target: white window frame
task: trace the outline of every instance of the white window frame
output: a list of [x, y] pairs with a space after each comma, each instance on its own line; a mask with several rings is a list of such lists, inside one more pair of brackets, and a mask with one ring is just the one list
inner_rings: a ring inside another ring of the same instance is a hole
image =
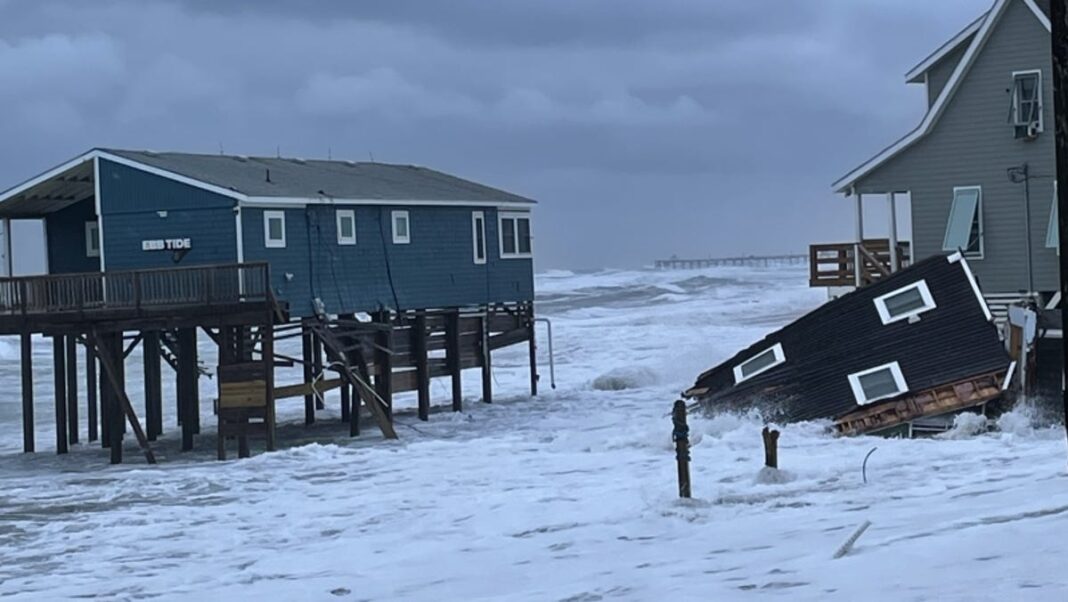
[[[864, 405], [891, 398], [901, 395], [909, 391], [908, 386], [898, 362], [894, 361], [889, 363], [848, 375], [848, 380], [855, 398], [858, 405]], [[896, 392], [869, 399], [866, 395], [860, 382], [860, 378], [864, 376], [886, 370], [890, 370], [898, 390]]]
[[[337, 241], [339, 245], [357, 245], [356, 230], [356, 223], [355, 210], [351, 209], [338, 209], [336, 212]], [[345, 219], [351, 220], [352, 230], [351, 236], [344, 236], [342, 225]]]
[[[85, 222], [85, 236], [86, 256], [90, 258], [96, 258], [100, 257], [99, 223], [95, 220], [91, 220]], [[94, 230], [96, 233], [97, 246], [94, 250], [92, 246], [93, 235], [92, 234]]]
[[[786, 360], [781, 343], [775, 343], [774, 345], [760, 352], [741, 362], [733, 368], [735, 384], [740, 384], [740, 383], [755, 377], [784, 363]], [[743, 375], [743, 366], [770, 352], [774, 354], [775, 360], [773, 363], [747, 375]]]
[[[391, 212], [392, 240], [393, 244], [410, 244], [411, 240], [411, 229], [412, 225], [409, 212], [405, 210], [395, 210]], [[400, 235], [397, 227], [398, 219], [403, 217], [406, 224], [406, 231], [404, 236]]]
[[[264, 246], [267, 248], [286, 248], [286, 215], [284, 210], [266, 210], [263, 212], [264, 226]], [[282, 236], [281, 240], [271, 238], [270, 233], [270, 222], [275, 219], [280, 220], [282, 226], [281, 230]]]
[[[527, 259], [533, 257], [533, 222], [530, 212], [498, 212], [498, 219], [499, 256], [503, 259]], [[523, 253], [519, 252], [519, 235], [518, 220], [525, 219], [528, 221], [530, 236], [529, 235], [530, 252]], [[506, 252], [504, 246], [504, 229], [503, 225], [505, 221], [512, 221], [515, 234], [515, 252]]]
[[[877, 297], [873, 301], [883, 325], [887, 325], [892, 323], [909, 319], [936, 308], [936, 304], [925, 280], [921, 280]], [[914, 289], [918, 290], [924, 303], [924, 306], [895, 316], [891, 315], [890, 311], [886, 303], [887, 299]]]
[[1013, 80], [1012, 95], [1012, 124], [1016, 127], [1025, 127], [1035, 122], [1029, 122], [1025, 123], [1019, 120], [1019, 102], [1017, 81], [1020, 76], [1037, 75], [1036, 92], [1037, 90], [1037, 116], [1038, 132], [1044, 131], [1044, 101], [1043, 78], [1041, 70], [1035, 69], [1030, 70], [1016, 71], [1012, 73]]
[[[485, 214], [481, 211], [476, 211], [472, 213], [472, 230], [473, 260], [475, 264], [482, 265], [487, 263], [488, 255], [488, 247], [485, 234]], [[481, 251], [481, 259], [479, 256], [479, 244], [480, 236], [481, 235], [482, 246]]]
[[[959, 191], [974, 190], [978, 191], [976, 214], [978, 222], [978, 251], [970, 251], [959, 249], [945, 249], [945, 239], [944, 237], [943, 251], [961, 251], [964, 257], [972, 259], [983, 259], [985, 252], [985, 234], [983, 214], [983, 193], [982, 186], [978, 185], [971, 185], [967, 186], [957, 186], [953, 188], [953, 195], [950, 210], [952, 213], [952, 203], [956, 198]], [[948, 222], [950, 216], [947, 216], [946, 230], [946, 234], [948, 234], [949, 223]]]
[[1054, 248], [1058, 256], [1060, 251], [1059, 238], [1058, 207], [1058, 183], [1054, 181], [1053, 193], [1048, 228], [1047, 226], [1046, 248]]

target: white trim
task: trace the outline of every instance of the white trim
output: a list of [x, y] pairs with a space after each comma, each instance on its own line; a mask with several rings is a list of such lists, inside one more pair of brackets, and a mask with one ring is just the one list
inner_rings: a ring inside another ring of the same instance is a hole
[[1061, 291], [1057, 291], [1051, 297], [1043, 309], [1050, 310], [1055, 309], [1060, 302], [1062, 296]]
[[[91, 258], [97, 258], [100, 256], [99, 233], [99, 223], [95, 220], [87, 220], [85, 223], [85, 241], [86, 257]], [[91, 245], [92, 239], [92, 232], [95, 228], [96, 232], [97, 249], [93, 249]]]
[[531, 203], [508, 201], [440, 200], [406, 200], [330, 198], [329, 200], [322, 198], [246, 196], [241, 202], [243, 206], [265, 208], [299, 208], [311, 205], [358, 205], [381, 206], [385, 205], [396, 206], [465, 206], [492, 207], [530, 210], [535, 206]]
[[[482, 265], [487, 263], [488, 255], [488, 246], [485, 233], [485, 214], [481, 211], [476, 211], [472, 213], [472, 240], [473, 262], [477, 265]], [[482, 257], [479, 259], [479, 237], [480, 233], [482, 244], [481, 252]]]
[[[1010, 0], [996, 0], [968, 49], [961, 59], [947, 83], [918, 126], [906, 135], [867, 161], [834, 182], [832, 186], [835, 192], [843, 193], [859, 179], [927, 134], [939, 117], [959, 85], [964, 75], [971, 67], [976, 55], [985, 43], [995, 23], [999, 20]], [[1051, 28], [1049, 22], [1032, 0], [1023, 0], [1049, 32]]]
[[[391, 216], [392, 240], [393, 244], [410, 244], [411, 240], [411, 231], [412, 225], [409, 211], [405, 210], [392, 210]], [[399, 217], [404, 217], [406, 228], [406, 232], [402, 237], [398, 232], [397, 225]]]
[[[502, 259], [528, 259], [533, 257], [533, 220], [530, 212], [498, 212], [498, 229], [499, 257]], [[504, 235], [503, 222], [507, 220], [514, 221], [515, 243], [515, 251], [510, 253], [505, 251], [504, 244]], [[518, 220], [525, 219], [528, 221], [529, 241], [530, 251], [525, 253], [519, 252], [519, 235]]]
[[925, 75], [931, 67], [947, 55], [958, 48], [961, 43], [967, 38], [979, 30], [983, 22], [987, 18], [987, 14], [984, 14], [976, 19], [956, 35], [941, 46], [926, 58], [910, 70], [905, 76], [907, 83], [918, 83], [914, 81], [921, 74]]
[[1051, 32], [1051, 21], [1033, 0], [1024, 0], [1025, 3], [1031, 10], [1048, 32]]
[[[783, 364], [786, 360], [781, 343], [776, 343], [769, 348], [757, 353], [733, 367], [733, 372], [736, 385], [747, 380], [755, 377], [779, 365]], [[747, 375], [743, 375], [743, 367], [747, 364], [771, 352], [775, 359], [772, 363]]]
[[1012, 361], [1009, 366], [1006, 373], [1001, 386], [1001, 390], [1004, 391], [1008, 389], [1012, 379], [1017, 363], [1016, 361]]
[[[978, 191], [976, 211], [976, 218], [978, 221], [978, 238], [979, 248], [978, 252], [964, 252], [965, 256], [975, 259], [984, 259], [985, 255], [985, 232], [983, 214], [983, 193], [982, 186], [978, 185], [970, 185], [968, 186], [957, 186], [953, 187], [953, 197], [950, 208], [952, 213], [952, 202], [955, 202], [959, 191], [975, 190]], [[948, 232], [949, 225], [947, 217], [946, 231], [943, 238], [943, 251], [951, 251], [954, 249], [945, 249], [945, 236]]]
[[1038, 121], [1038, 132], [1044, 132], [1044, 116], [1045, 108], [1043, 84], [1043, 75], [1041, 69], [1028, 69], [1030, 70], [1012, 71], [1013, 82], [1012, 91], [1012, 100], [1013, 119], [1012, 124], [1016, 127], [1024, 127], [1030, 124], [1022, 124], [1018, 122], [1017, 117], [1019, 110], [1016, 92], [1017, 89], [1016, 82], [1017, 77], [1023, 75], [1037, 75], [1037, 83]]
[[58, 176], [87, 162], [95, 159], [96, 153], [91, 151], [75, 158], [34, 178], [7, 190], [0, 194], [0, 203], [46, 181]]
[[988, 322], [993, 322], [993, 316], [985, 299], [982, 294], [974, 275], [966, 258], [960, 252], [956, 252], [946, 257], [950, 264], [960, 262], [967, 278]]
[[[921, 280], [877, 297], [873, 301], [883, 325], [887, 325], [896, 322], [912, 318], [937, 307], [929, 288], [925, 280]], [[923, 306], [903, 313], [892, 317], [886, 303], [887, 299], [907, 292], [914, 289], [918, 291], [924, 304]]]
[[[286, 218], [285, 211], [263, 211], [264, 238], [264, 246], [267, 248], [286, 248]], [[280, 219], [282, 224], [281, 230], [282, 234], [281, 240], [272, 239], [270, 236], [270, 221], [274, 219]]]
[[[357, 244], [356, 219], [355, 210], [351, 209], [335, 209], [336, 219], [337, 241], [338, 245], [345, 245], [349, 246]], [[351, 219], [352, 235], [347, 237], [342, 234], [342, 223], [345, 218]]]
[[[898, 362], [895, 361], [848, 375], [847, 377], [858, 405], [865, 405], [878, 401], [895, 397], [908, 392], [908, 387]], [[890, 370], [895, 382], [897, 388], [896, 392], [869, 399], [864, 391], [860, 382], [860, 378], [867, 375], [883, 371]]]
[[235, 216], [236, 255], [238, 264], [244, 263], [244, 249], [242, 216], [242, 212], [240, 204], [235, 204], [234, 210]]
[[93, 156], [93, 162], [94, 200], [96, 217], [98, 224], [98, 236], [100, 251], [99, 264], [99, 268], [101, 272], [105, 271], [105, 261], [106, 255], [105, 250], [105, 230], [103, 226], [103, 219], [101, 193], [100, 166], [99, 157]]

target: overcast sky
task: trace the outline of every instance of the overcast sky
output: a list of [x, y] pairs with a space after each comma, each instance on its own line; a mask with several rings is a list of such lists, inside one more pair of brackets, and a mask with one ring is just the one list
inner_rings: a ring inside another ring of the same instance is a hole
[[831, 182], [918, 123], [925, 105], [922, 86], [905, 86], [903, 73], [986, 9], [990, 0], [552, 0], [384, 0], [380, 1], [180, 0], [0, 0], [0, 189], [4, 189], [95, 146], [242, 154], [345, 158], [425, 165], [539, 200], [535, 229], [538, 269], [640, 266], [659, 256], [802, 252], [810, 242], [847, 240], [852, 234], [851, 204], [830, 192]]

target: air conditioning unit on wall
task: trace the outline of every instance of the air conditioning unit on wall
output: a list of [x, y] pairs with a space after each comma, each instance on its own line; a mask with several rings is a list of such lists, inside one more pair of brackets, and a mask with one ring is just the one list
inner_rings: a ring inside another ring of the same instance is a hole
[[1031, 139], [1036, 138], [1042, 129], [1039, 122], [1035, 121], [1036, 122], [1032, 122], [1026, 126], [1026, 136]]

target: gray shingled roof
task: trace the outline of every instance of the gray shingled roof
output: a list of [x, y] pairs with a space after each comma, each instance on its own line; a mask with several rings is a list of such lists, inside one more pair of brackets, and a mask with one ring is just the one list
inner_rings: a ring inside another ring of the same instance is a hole
[[398, 201], [403, 200], [426, 201], [454, 201], [535, 203], [530, 199], [423, 167], [380, 163], [253, 157], [104, 149], [98, 150], [254, 197], [276, 197], [317, 198], [324, 195], [340, 199]]

